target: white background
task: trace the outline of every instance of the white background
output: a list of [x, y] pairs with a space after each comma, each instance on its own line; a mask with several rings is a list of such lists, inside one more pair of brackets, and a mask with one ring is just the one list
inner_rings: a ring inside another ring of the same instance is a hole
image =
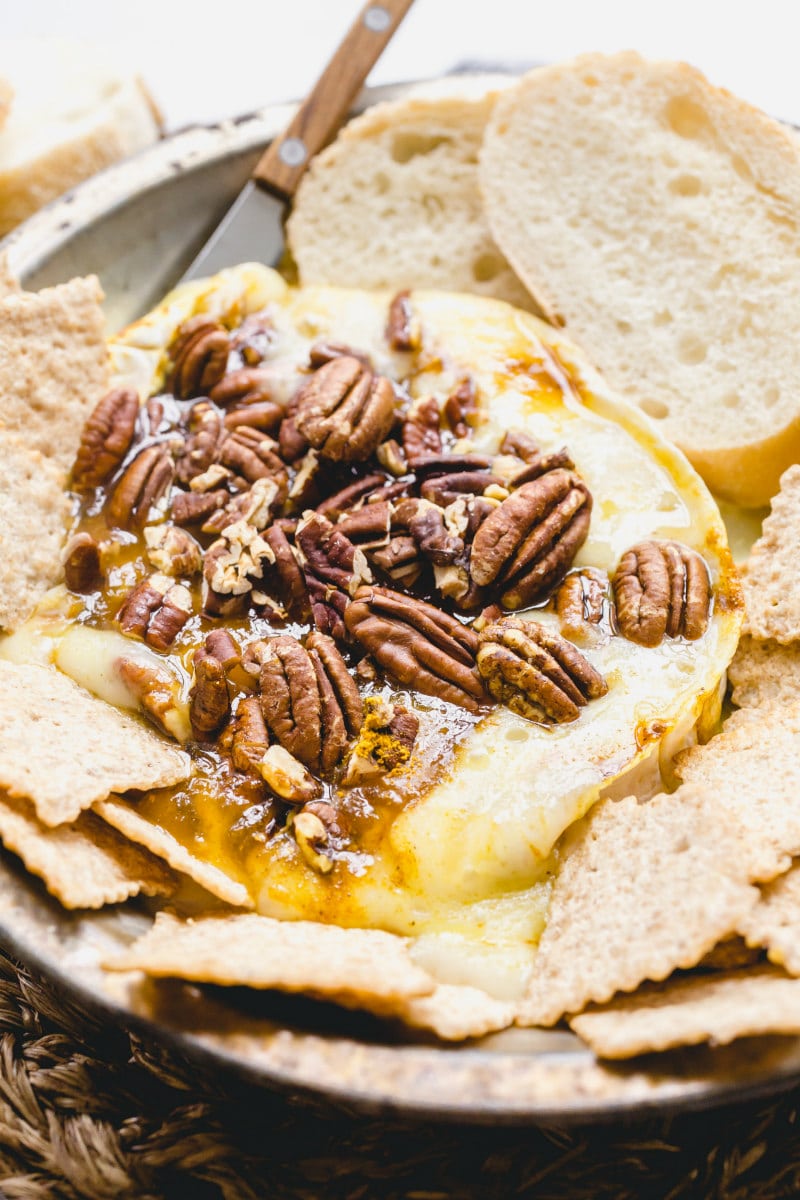
[[[800, 124], [800, 0], [663, 0], [595, 0], [418, 0], [371, 77], [375, 83], [437, 75], [466, 60], [489, 64], [503, 60], [523, 64], [561, 59], [585, 50], [610, 51], [632, 47], [648, 55], [684, 59], [702, 68], [712, 81], [727, 87], [775, 115]], [[0, 0], [0, 73], [5, 37], [61, 36], [103, 43], [141, 72], [162, 107], [169, 128], [246, 113], [268, 102], [299, 97], [307, 90], [360, 5], [359, 0], [117, 0]]]

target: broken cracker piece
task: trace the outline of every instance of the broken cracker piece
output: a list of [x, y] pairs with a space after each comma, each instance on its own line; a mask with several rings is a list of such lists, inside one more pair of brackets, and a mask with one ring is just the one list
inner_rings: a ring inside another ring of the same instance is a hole
[[304, 921], [282, 921], [249, 913], [226, 915], [207, 915], [184, 921], [161, 911], [151, 929], [125, 951], [106, 962], [108, 968], [118, 970], [138, 969], [154, 977], [176, 977], [191, 981], [296, 992], [311, 992], [321, 997], [333, 997], [345, 1003], [368, 1008], [371, 997], [384, 1001], [430, 995], [434, 990], [434, 980], [411, 959], [407, 939], [375, 929], [353, 929]]
[[0, 299], [0, 424], [21, 436], [32, 451], [37, 449], [65, 472], [72, 466], [85, 420], [110, 386], [109, 358], [104, 336], [103, 294], [96, 276], [82, 277], [36, 293], [7, 291]]
[[551, 1026], [565, 1014], [579, 1012], [590, 1002], [604, 1003], [619, 991], [632, 991], [645, 980], [663, 980], [676, 969], [693, 967], [721, 940], [735, 931], [758, 899], [758, 891], [748, 884], [740, 832], [711, 792], [685, 788], [641, 803], [634, 798], [601, 801], [564, 839], [562, 866], [555, 879], [548, 918], [534, 963], [532, 981], [518, 1011], [517, 1024]]
[[491, 996], [482, 990], [470, 986], [438, 984], [430, 995], [407, 1000], [393, 1009], [387, 1008], [384, 1015], [396, 1017], [411, 1027], [432, 1032], [443, 1040], [457, 1041], [484, 1036], [508, 1027], [514, 1023], [515, 1004]]
[[675, 765], [676, 773], [686, 784], [706, 788], [713, 792], [724, 811], [723, 823], [735, 820], [744, 829], [744, 850], [750, 858], [750, 876], [753, 880], [768, 881], [789, 868], [792, 858], [800, 853], [800, 804], [796, 801], [800, 787], [800, 705], [799, 701], [787, 706], [772, 703], [734, 713], [724, 724], [721, 731], [704, 746], [698, 746], [679, 755]]
[[789, 871], [762, 889], [760, 901], [743, 920], [740, 929], [749, 946], [766, 948], [769, 960], [782, 966], [793, 976], [800, 976], [800, 864], [795, 864]]
[[600, 1058], [620, 1059], [681, 1046], [709, 1042], [714, 1045], [725, 1045], [740, 1037], [769, 1034], [800, 1034], [800, 982], [768, 964], [724, 973], [676, 977], [659, 986], [645, 985], [632, 995], [620, 997], [605, 1007], [589, 1010], [571, 1019], [570, 1026]]
[[0, 491], [0, 630], [14, 630], [27, 618], [48, 588], [63, 575], [62, 548], [70, 512], [69, 500], [64, 490], [64, 473], [27, 444], [27, 440], [0, 428], [0, 460], [3, 472], [3, 485]]
[[800, 555], [796, 552], [800, 538], [800, 465], [792, 465], [781, 477], [780, 490], [773, 500], [770, 514], [764, 519], [761, 537], [757, 540], [742, 571], [742, 578], [747, 614], [746, 631], [758, 639], [772, 639], [783, 644], [800, 640]]
[[254, 908], [253, 902], [245, 886], [231, 878], [213, 865], [196, 857], [166, 830], [143, 817], [129, 804], [117, 797], [113, 796], [94, 805], [94, 810], [102, 819], [132, 841], [144, 847], [168, 863], [171, 867], [187, 876], [217, 898], [239, 908]]
[[21, 665], [0, 659], [0, 692], [14, 701], [0, 705], [0, 785], [13, 795], [32, 799], [38, 819], [50, 826], [74, 821], [82, 811], [115, 790], [154, 788], [185, 780], [192, 766], [187, 754], [136, 720], [90, 694], [55, 668], [36, 665]]
[[741, 639], [735, 655], [728, 669], [728, 676], [732, 686], [732, 701], [739, 708], [751, 708], [773, 703], [780, 705], [788, 705], [800, 700], [800, 644], [783, 646], [774, 641], [760, 641], [746, 635]]
[[159, 859], [123, 838], [91, 813], [82, 813], [75, 822], [49, 828], [36, 819], [31, 802], [0, 793], [0, 838], [5, 846], [19, 856], [27, 869], [42, 879], [50, 892], [68, 909], [96, 909], [108, 904], [119, 903], [137, 894], [169, 896], [176, 890], [176, 877]]

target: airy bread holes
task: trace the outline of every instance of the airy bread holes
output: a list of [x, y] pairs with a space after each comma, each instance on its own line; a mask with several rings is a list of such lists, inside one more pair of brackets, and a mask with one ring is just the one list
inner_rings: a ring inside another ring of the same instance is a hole
[[707, 344], [695, 334], [687, 333], [680, 336], [676, 349], [676, 354], [679, 361], [687, 365], [695, 365], [704, 361], [707, 354]]
[[397, 133], [393, 139], [391, 149], [391, 155], [393, 160], [398, 163], [407, 163], [417, 156], [429, 154], [439, 146], [449, 144], [451, 139], [445, 136], [427, 135], [416, 132], [406, 131]]
[[711, 129], [711, 123], [707, 113], [699, 104], [685, 96], [674, 96], [665, 106], [664, 115], [670, 129], [679, 136], [688, 139], [697, 139], [708, 133]]
[[477, 257], [472, 263], [472, 272], [476, 282], [487, 282], [497, 277], [504, 270], [505, 262], [499, 254], [487, 252]]
[[645, 398], [640, 403], [641, 409], [648, 415], [654, 419], [659, 420], [666, 419], [669, 415], [670, 411], [669, 407], [665, 402], [651, 398]]
[[695, 175], [689, 174], [682, 174], [673, 179], [668, 186], [671, 193], [687, 197], [699, 195], [703, 190], [703, 184], [700, 178]]

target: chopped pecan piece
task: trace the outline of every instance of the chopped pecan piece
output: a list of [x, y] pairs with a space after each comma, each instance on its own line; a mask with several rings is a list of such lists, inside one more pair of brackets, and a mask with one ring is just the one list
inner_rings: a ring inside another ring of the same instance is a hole
[[257, 312], [249, 315], [230, 336], [230, 352], [239, 355], [247, 366], [255, 366], [268, 356], [275, 338], [275, 329], [271, 318], [267, 312]]
[[234, 766], [241, 771], [256, 771], [269, 746], [269, 737], [263, 715], [259, 698], [255, 696], [249, 696], [241, 699], [234, 719], [231, 755]]
[[282, 415], [282, 407], [273, 401], [274, 373], [268, 368], [254, 367], [250, 366], [228, 372], [210, 391], [210, 399], [215, 403], [225, 406], [237, 403], [271, 402], [276, 412], [275, 429], [279, 423]]
[[200, 401], [192, 407], [189, 417], [189, 433], [183, 448], [176, 461], [176, 476], [181, 483], [189, 485], [195, 478], [202, 476], [217, 460], [224, 430], [222, 416], [208, 401]]
[[427, 603], [381, 587], [360, 587], [345, 613], [346, 630], [378, 663], [388, 674], [404, 685], [438, 697], [476, 712], [486, 697], [475, 663], [477, 637], [471, 630], [446, 613]]
[[226, 503], [204, 521], [202, 527], [203, 532], [217, 534], [236, 522], [245, 521], [258, 530], [263, 530], [271, 523], [273, 510], [279, 503], [280, 494], [278, 484], [270, 476], [255, 481], [249, 490], [233, 497], [226, 497]]
[[605, 572], [592, 568], [582, 568], [567, 575], [556, 594], [556, 611], [558, 615], [562, 634], [570, 640], [580, 643], [589, 643], [596, 638], [607, 611], [609, 590], [609, 580]]
[[303, 804], [315, 797], [320, 792], [320, 786], [300, 761], [282, 746], [274, 744], [267, 749], [258, 765], [259, 772], [272, 791], [290, 804]]
[[[262, 579], [265, 566], [273, 562], [274, 557], [270, 547], [255, 527], [243, 519], [225, 528], [219, 540], [212, 545], [206, 553], [204, 564], [204, 578], [212, 597], [243, 597], [253, 589], [254, 584]], [[204, 603], [207, 612], [215, 610], [216, 605], [209, 609], [207, 597]], [[236, 611], [238, 606], [232, 605], [232, 612]], [[222, 615], [231, 615], [230, 612], [223, 611]]]
[[649, 647], [658, 646], [665, 636], [672, 638], [680, 636], [692, 641], [700, 638], [707, 628], [711, 602], [711, 587], [707, 564], [697, 552], [680, 543], [650, 541], [637, 544], [623, 555], [613, 579], [617, 623], [620, 631], [627, 639]]
[[370, 562], [392, 579], [394, 583], [407, 588], [413, 587], [418, 581], [425, 565], [415, 539], [409, 534], [399, 534], [391, 537], [386, 545], [369, 551]]
[[70, 538], [65, 549], [64, 560], [65, 584], [70, 591], [85, 594], [98, 590], [103, 585], [103, 573], [101, 567], [99, 546], [94, 538], [87, 532], [81, 532]]
[[260, 690], [262, 710], [267, 726], [282, 746], [297, 759], [311, 769], [330, 773], [342, 758], [351, 737], [357, 735], [363, 716], [358, 690], [332, 640], [318, 633], [312, 635], [306, 648], [292, 637], [282, 636], [269, 640], [260, 675]]
[[480, 525], [473, 539], [470, 569], [473, 580], [480, 586], [485, 587], [493, 584], [501, 589], [501, 601], [506, 608], [520, 608], [542, 599], [559, 584], [569, 569], [578, 550], [588, 535], [592, 502], [591, 495], [582, 480], [572, 472], [555, 470], [523, 486], [500, 504]]
[[306, 863], [321, 874], [328, 874], [333, 868], [333, 860], [329, 853], [330, 832], [318, 814], [306, 807], [292, 819], [291, 826], [299, 849]]
[[556, 451], [531, 457], [523, 468], [510, 474], [506, 482], [509, 489], [516, 489], [526, 483], [539, 478], [548, 472], [559, 469], [574, 470], [574, 463], [567, 448], [563, 447]]
[[305, 580], [309, 593], [315, 624], [323, 632], [341, 636], [343, 632], [339, 618], [343, 612], [349, 597], [361, 583], [372, 578], [364, 553], [324, 517], [316, 513], [308, 513], [298, 525], [295, 538], [303, 560]]
[[178, 634], [192, 614], [192, 599], [189, 590], [166, 576], [156, 574], [134, 587], [124, 601], [117, 614], [117, 619], [123, 632], [139, 636], [155, 649], [165, 651], [171, 646]]
[[226, 672], [241, 662], [241, 655], [238, 645], [229, 631], [223, 628], [215, 628], [206, 637], [202, 648], [195, 652], [195, 664], [199, 656], [210, 655], [218, 659]]
[[274, 565], [270, 574], [277, 576], [277, 589], [281, 600], [290, 616], [297, 620], [306, 621], [311, 617], [310, 601], [303, 572], [298, 561], [297, 556], [282, 527], [274, 523], [263, 535], [265, 541], [270, 547], [274, 555]]
[[396, 439], [390, 438], [379, 445], [376, 450], [375, 455], [382, 467], [395, 477], [401, 477], [408, 473], [409, 467], [404, 451]]
[[384, 376], [377, 376], [354, 357], [340, 357], [319, 368], [300, 390], [296, 420], [297, 428], [323, 457], [334, 461], [357, 462], [366, 460], [389, 432], [394, 422], [395, 408], [395, 393], [391, 381]]
[[165, 575], [191, 577], [198, 573], [202, 566], [202, 552], [198, 543], [184, 530], [172, 525], [160, 525], [147, 527], [144, 532], [147, 558], [158, 571]]
[[393, 506], [386, 502], [365, 505], [343, 515], [337, 523], [336, 528], [355, 544], [371, 547], [385, 546], [389, 540], [394, 512]]
[[280, 425], [278, 436], [279, 453], [284, 462], [294, 464], [306, 454], [310, 446], [309, 439], [299, 430], [297, 422], [298, 402], [300, 391], [292, 399], [287, 407], [286, 414]]
[[479, 645], [477, 659], [478, 668], [494, 698], [525, 718], [542, 723], [563, 723], [575, 720], [588, 702], [607, 693], [607, 683], [575, 646], [540, 623], [513, 617], [505, 617], [485, 627], [478, 636]]
[[456, 438], [466, 438], [476, 421], [477, 413], [477, 401], [475, 384], [473, 378], [469, 377], [460, 383], [456, 389], [448, 396], [444, 406], [444, 415], [452, 431]]
[[230, 495], [223, 489], [215, 489], [207, 492], [200, 493], [177, 491], [172, 495], [170, 513], [174, 522], [179, 525], [193, 525], [200, 524], [225, 505]]
[[419, 722], [417, 717], [407, 709], [378, 696], [368, 698], [365, 703], [365, 713], [361, 732], [348, 761], [344, 785], [350, 787], [370, 782], [380, 775], [397, 769], [408, 761], [418, 732]]
[[390, 304], [386, 330], [386, 338], [390, 346], [394, 350], [402, 352], [410, 352], [418, 349], [421, 341], [419, 322], [414, 316], [410, 300], [410, 291], [402, 290], [395, 295]]
[[363, 478], [349, 484], [327, 498], [317, 506], [317, 512], [335, 521], [368, 497], [373, 492], [387, 483], [385, 477], [379, 474], [371, 473]]
[[213, 655], [209, 653], [195, 655], [194, 670], [194, 681], [189, 693], [190, 711], [190, 719], [193, 731], [198, 738], [203, 739], [216, 732], [228, 718], [231, 706], [228, 685], [222, 663]]
[[372, 364], [369, 355], [364, 352], [356, 350], [340, 343], [330, 342], [321, 340], [313, 344], [309, 351], [309, 366], [315, 370], [337, 358], [350, 357], [357, 359], [367, 368], [372, 369]]
[[415, 401], [402, 424], [402, 442], [404, 454], [409, 466], [413, 470], [420, 461], [430, 456], [442, 455], [442, 439], [440, 425], [440, 408], [434, 396]]
[[271, 478], [277, 486], [280, 504], [284, 501], [288, 493], [288, 469], [277, 453], [278, 445], [273, 439], [259, 430], [248, 426], [238, 426], [226, 436], [220, 451], [220, 459], [221, 463], [252, 484], [258, 479]]
[[436, 505], [423, 499], [408, 498], [399, 502], [394, 509], [393, 526], [405, 528], [414, 539], [424, 557], [434, 564], [442, 566], [454, 563], [464, 554], [465, 546], [463, 539], [447, 527], [445, 510]]
[[503, 484], [502, 477], [485, 470], [457, 470], [450, 474], [438, 474], [424, 480], [419, 491], [422, 497], [444, 508], [458, 500], [462, 496], [482, 496], [486, 490]]
[[248, 397], [246, 402], [233, 408], [225, 414], [224, 425], [226, 429], [233, 429], [242, 426], [252, 427], [264, 433], [272, 435], [278, 432], [285, 412], [281, 406], [271, 401], [253, 401]]
[[173, 460], [167, 448], [162, 444], [155, 444], [147, 447], [134, 458], [119, 479], [106, 509], [106, 517], [110, 526], [120, 528], [134, 527], [140, 529], [145, 525], [151, 508], [160, 500], [172, 483], [174, 472]]
[[134, 389], [119, 388], [111, 391], [101, 399], [85, 423], [72, 474], [72, 486], [77, 491], [86, 491], [107, 481], [121, 464], [132, 445], [139, 408], [139, 397]]
[[180, 399], [209, 394], [210, 390], [220, 381], [225, 373], [229, 350], [229, 335], [222, 325], [199, 314], [184, 322], [179, 328], [170, 350], [172, 365], [168, 385], [173, 394]]
[[504, 456], [511, 456], [516, 457], [527, 463], [533, 461], [539, 457], [541, 452], [538, 444], [525, 430], [514, 428], [507, 431], [503, 438], [499, 448], [499, 453]]

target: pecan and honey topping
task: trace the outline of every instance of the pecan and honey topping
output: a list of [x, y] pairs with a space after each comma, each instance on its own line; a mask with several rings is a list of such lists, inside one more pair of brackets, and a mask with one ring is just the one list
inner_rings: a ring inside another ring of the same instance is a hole
[[658, 646], [665, 637], [675, 638], [680, 636], [692, 641], [701, 637], [707, 629], [711, 603], [711, 584], [706, 563], [697, 552], [680, 543], [672, 541], [649, 541], [636, 544], [623, 555], [613, 579], [617, 623], [620, 633], [629, 640], [648, 647]]
[[[65, 557], [65, 579], [74, 596], [87, 595], [87, 619], [143, 643], [118, 660], [118, 677], [142, 711], [164, 732], [196, 747], [199, 764], [219, 763], [221, 786], [270, 810], [269, 829], [292, 831], [300, 858], [322, 875], [355, 846], [373, 811], [365, 797], [424, 759], [424, 712], [444, 711], [452, 727], [466, 732], [497, 703], [540, 725], [570, 722], [607, 691], [607, 683], [578, 645], [590, 655], [617, 634], [651, 647], [666, 637], [696, 639], [708, 624], [711, 592], [706, 562], [695, 552], [672, 541], [639, 543], [624, 555], [613, 578], [575, 561], [589, 534], [593, 498], [567, 447], [544, 449], [525, 431], [509, 429], [487, 453], [478, 383], [458, 374], [445, 395], [409, 395], [406, 379], [390, 379], [360, 347], [319, 340], [292, 373], [293, 391], [281, 390], [287, 373], [272, 361], [278, 335], [267, 312], [231, 329], [202, 315], [183, 322], [169, 350], [164, 391], [141, 404], [131, 389], [110, 391], [86, 423], [72, 477], [79, 517]], [[424, 340], [407, 293], [396, 295], [387, 314], [386, 345], [407, 364], [422, 357]], [[539, 608], [542, 620], [508, 614]]]

